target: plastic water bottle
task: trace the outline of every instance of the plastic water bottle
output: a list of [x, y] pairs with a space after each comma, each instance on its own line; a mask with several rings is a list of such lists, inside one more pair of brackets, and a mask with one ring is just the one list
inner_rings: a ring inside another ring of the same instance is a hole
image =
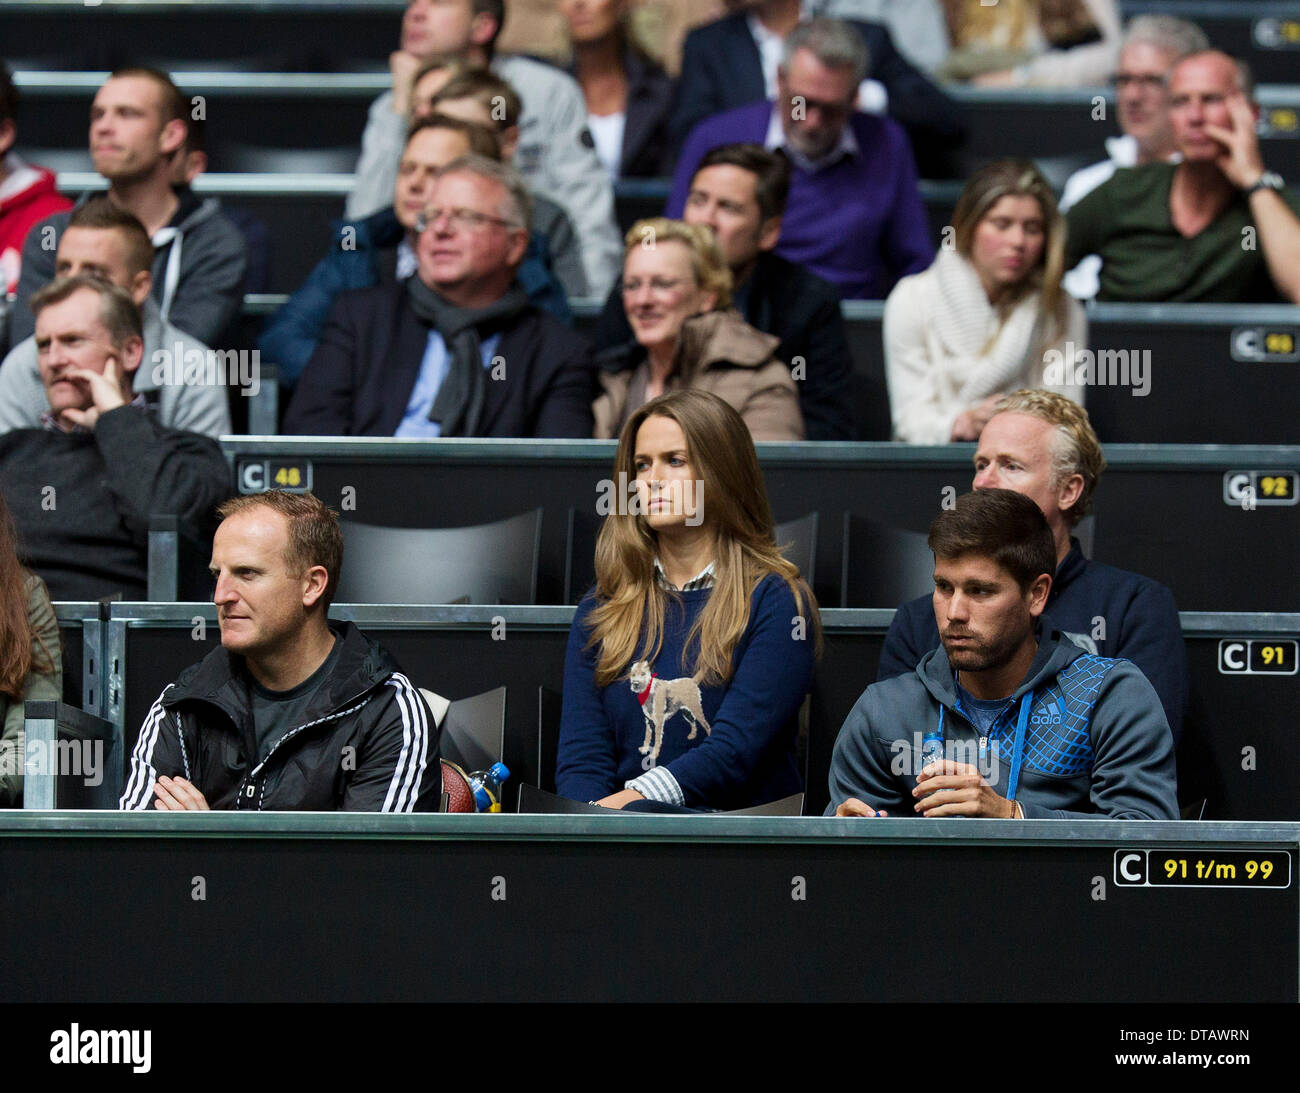
[[925, 733], [923, 737], [919, 764], [915, 773], [919, 776], [922, 770], [935, 762], [941, 762], [944, 758], [944, 739], [941, 733], [936, 729], [931, 729]]
[[475, 771], [467, 774], [467, 780], [474, 797], [477, 812], [501, 812], [501, 785], [509, 776], [509, 770], [502, 762], [495, 762], [487, 771]]

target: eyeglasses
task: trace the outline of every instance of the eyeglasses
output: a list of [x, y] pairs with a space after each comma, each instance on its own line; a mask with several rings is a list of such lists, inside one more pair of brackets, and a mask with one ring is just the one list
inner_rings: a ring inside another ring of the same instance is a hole
[[[652, 277], [646, 283], [651, 290], [659, 295], [672, 292], [685, 282], [685, 278], [676, 278], [672, 279], [660, 277]], [[643, 282], [637, 278], [623, 282], [623, 294], [633, 294], [641, 289]]]
[[415, 227], [417, 232], [422, 233], [432, 227], [445, 215], [454, 229], [468, 231], [478, 230], [492, 224], [511, 229], [518, 229], [519, 225], [506, 219], [463, 208], [435, 208], [427, 208], [417, 216]]
[[1122, 91], [1131, 86], [1135, 86], [1140, 90], [1149, 91], [1165, 89], [1166, 81], [1164, 76], [1151, 74], [1127, 74], [1121, 73], [1113, 76], [1110, 81], [1111, 86], [1116, 90]]

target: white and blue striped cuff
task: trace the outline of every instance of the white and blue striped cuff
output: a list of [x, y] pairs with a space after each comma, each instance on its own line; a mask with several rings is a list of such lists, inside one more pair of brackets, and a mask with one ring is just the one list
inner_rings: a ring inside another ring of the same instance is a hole
[[684, 806], [684, 795], [679, 784], [671, 772], [664, 768], [654, 768], [644, 774], [626, 782], [624, 788], [635, 790], [647, 799], [680, 806]]

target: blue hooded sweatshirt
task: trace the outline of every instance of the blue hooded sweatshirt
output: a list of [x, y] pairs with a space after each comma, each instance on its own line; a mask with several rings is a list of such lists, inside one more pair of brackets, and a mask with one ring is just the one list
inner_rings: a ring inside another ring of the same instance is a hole
[[1178, 819], [1173, 741], [1158, 695], [1142, 673], [1129, 661], [1095, 656], [1082, 650], [1044, 618], [1039, 625], [1039, 645], [1031, 668], [983, 737], [963, 708], [945, 649], [928, 653], [912, 673], [870, 685], [849, 714], [836, 741], [829, 778], [831, 803], [827, 815], [848, 797], [855, 797], [892, 816], [915, 816], [913, 795], [924, 733], [937, 727], [944, 735], [945, 757], [973, 764], [1000, 796], [1020, 801], [1026, 818]]
[[[1170, 590], [1152, 579], [1086, 559], [1076, 538], [1071, 540], [1071, 549], [1057, 568], [1045, 610], [1072, 641], [1094, 654], [1131, 660], [1158, 691], [1176, 746], [1181, 736], [1189, 686], [1186, 652], [1174, 599]], [[886, 637], [877, 672], [878, 681], [912, 672], [923, 656], [940, 645], [931, 596], [926, 595], [906, 603], [898, 609]]]

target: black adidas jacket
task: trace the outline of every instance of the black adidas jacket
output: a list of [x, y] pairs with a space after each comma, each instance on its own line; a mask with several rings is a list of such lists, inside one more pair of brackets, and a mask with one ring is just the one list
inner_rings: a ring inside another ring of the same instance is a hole
[[153, 704], [141, 728], [119, 808], [131, 810], [153, 809], [155, 782], [159, 776], [183, 777], [197, 786], [212, 809], [405, 812], [438, 810], [442, 792], [437, 729], [422, 697], [388, 653], [350, 623], [330, 623], [342, 645], [336, 667], [314, 695], [307, 722], [276, 739], [265, 760], [257, 762], [248, 679], [234, 667], [239, 659], [221, 647], [181, 674]]

